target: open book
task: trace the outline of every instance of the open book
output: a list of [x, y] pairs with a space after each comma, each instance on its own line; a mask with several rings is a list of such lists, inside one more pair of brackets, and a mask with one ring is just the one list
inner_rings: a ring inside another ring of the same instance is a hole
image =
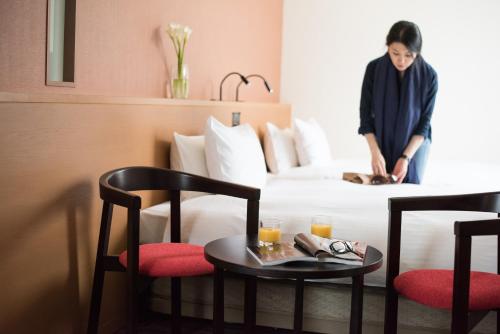
[[[353, 265], [362, 265], [366, 249], [366, 244], [358, 242], [353, 242], [335, 239], [328, 239], [309, 234], [300, 233], [294, 236], [294, 242], [288, 241], [282, 241], [279, 245], [275, 245], [271, 248], [265, 246], [261, 247], [253, 245], [246, 247], [250, 254], [263, 266], [277, 265], [289, 262], [299, 261], [318, 262], [326, 262]], [[345, 241], [352, 247], [352, 251], [348, 251], [344, 253], [339, 253], [334, 250], [341, 248]]]

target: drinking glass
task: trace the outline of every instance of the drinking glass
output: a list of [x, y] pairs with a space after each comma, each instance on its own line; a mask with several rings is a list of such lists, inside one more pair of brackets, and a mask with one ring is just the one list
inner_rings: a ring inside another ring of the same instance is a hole
[[312, 217], [311, 224], [311, 234], [317, 235], [317, 236], [325, 238], [331, 238], [332, 236], [332, 219], [330, 216], [324, 215], [317, 215]]
[[264, 218], [259, 223], [259, 229], [258, 234], [259, 246], [271, 247], [279, 244], [281, 240], [281, 232], [280, 228], [281, 222], [279, 219], [273, 218]]

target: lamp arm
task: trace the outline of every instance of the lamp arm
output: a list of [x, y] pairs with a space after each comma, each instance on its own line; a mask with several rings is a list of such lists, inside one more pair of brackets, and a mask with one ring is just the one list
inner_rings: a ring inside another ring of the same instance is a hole
[[[262, 75], [256, 74], [252, 74], [245, 77], [247, 80], [252, 77], [257, 77], [261, 78], [265, 86], [269, 93], [272, 93], [272, 90], [266, 80]], [[237, 86], [236, 93], [236, 101], [239, 101], [239, 88], [242, 82], [241, 80]]]
[[222, 101], [222, 87], [225, 80], [230, 76], [235, 74], [239, 76], [242, 82], [246, 82], [247, 85], [248, 83], [248, 81], [241, 73], [237, 72], [230, 72], [223, 78], [220, 84], [219, 100]]

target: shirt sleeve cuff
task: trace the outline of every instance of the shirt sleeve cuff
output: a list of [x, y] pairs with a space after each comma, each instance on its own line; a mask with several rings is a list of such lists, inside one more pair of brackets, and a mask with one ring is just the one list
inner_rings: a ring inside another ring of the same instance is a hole
[[374, 128], [372, 126], [362, 125], [364, 126], [360, 126], [358, 130], [358, 134], [363, 135], [367, 134], [368, 133], [374, 133]]
[[420, 128], [415, 130], [414, 135], [420, 135], [424, 137], [426, 139], [430, 138], [430, 129], [427, 127], [422, 129]]

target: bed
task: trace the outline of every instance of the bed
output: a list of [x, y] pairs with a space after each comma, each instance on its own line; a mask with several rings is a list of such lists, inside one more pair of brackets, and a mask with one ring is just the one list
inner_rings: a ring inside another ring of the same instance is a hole
[[[333, 220], [333, 233], [335, 237], [354, 240], [362, 240], [386, 253], [388, 221], [388, 198], [397, 197], [459, 194], [500, 190], [500, 163], [481, 164], [470, 162], [430, 161], [424, 184], [420, 185], [407, 184], [397, 185], [365, 186], [341, 180], [342, 171], [369, 172], [368, 162], [355, 160], [335, 160], [332, 164], [320, 167], [307, 166], [293, 168], [277, 174], [268, 174], [266, 184], [262, 189], [260, 208], [260, 217], [274, 217], [282, 219], [282, 233], [296, 233], [308, 230], [312, 215], [330, 215]], [[401, 271], [417, 268], [452, 268], [454, 250], [453, 221], [460, 220], [496, 218], [495, 214], [467, 212], [408, 212], [403, 215], [401, 262]], [[212, 240], [226, 236], [245, 233], [246, 206], [244, 201], [217, 195], [206, 195], [185, 200], [182, 205], [182, 241], [203, 245]], [[349, 287], [342, 285], [349, 282], [337, 281], [311, 282], [306, 288], [304, 310], [304, 329], [322, 332], [346, 331], [348, 321]], [[290, 327], [292, 323], [293, 295], [293, 285], [282, 281], [259, 283], [257, 323], [279, 327]], [[449, 312], [429, 309], [407, 301], [402, 301], [400, 311], [401, 333], [428, 333], [441, 331], [449, 327]], [[385, 264], [381, 269], [365, 277], [365, 284], [370, 287], [365, 294], [364, 327], [366, 333], [380, 333], [383, 325], [383, 289], [385, 282]], [[169, 204], [167, 202], [142, 210], [141, 216], [141, 242], [169, 241]], [[186, 294], [183, 313], [201, 317], [211, 318], [211, 279], [204, 278], [184, 281], [190, 293]], [[472, 257], [472, 270], [496, 272], [496, 237], [481, 237], [480, 242], [473, 242]], [[226, 287], [226, 313], [228, 321], [241, 321], [242, 284], [235, 278]], [[155, 311], [168, 312], [168, 280], [159, 280], [153, 285], [151, 307]], [[494, 333], [494, 319], [490, 315], [476, 328], [475, 333]]]

